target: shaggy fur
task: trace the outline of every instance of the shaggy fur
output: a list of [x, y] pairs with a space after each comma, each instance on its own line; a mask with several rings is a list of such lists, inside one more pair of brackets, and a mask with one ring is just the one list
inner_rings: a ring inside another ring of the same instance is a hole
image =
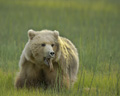
[[[15, 82], [15, 86], [16, 88], [20, 88], [24, 87], [24, 86], [28, 88], [33, 87], [41, 87], [43, 84], [46, 88], [48, 87], [65, 86], [66, 88], [70, 88], [74, 83], [75, 82], [78, 71], [79, 65], [79, 61], [78, 54], [77, 50], [70, 40], [67, 39], [60, 36], [59, 37], [59, 32], [57, 31], [44, 30], [40, 31], [29, 30], [28, 33], [29, 40], [28, 41], [23, 51], [19, 62], [20, 72], [17, 74]], [[55, 57], [50, 60], [50, 65], [48, 66], [44, 64], [44, 62], [43, 58], [48, 55], [48, 51], [50, 51], [50, 50], [55, 52]], [[46, 46], [41, 46], [42, 43], [46, 44]], [[51, 44], [55, 44], [54, 45], [52, 48]]]

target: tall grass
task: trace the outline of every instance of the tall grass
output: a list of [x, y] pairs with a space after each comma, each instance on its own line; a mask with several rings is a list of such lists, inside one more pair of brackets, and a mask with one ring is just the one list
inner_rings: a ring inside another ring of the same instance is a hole
[[[60, 0], [5, 0], [0, 0], [0, 29], [1, 27], [0, 36], [0, 96], [39, 96], [37, 95], [46, 96], [46, 95], [51, 96], [61, 95], [70, 96], [119, 96], [120, 94], [120, 53], [120, 43], [119, 45], [120, 37], [119, 27], [120, 25], [120, 13], [119, 8], [120, 10], [120, 4], [119, 0]], [[28, 39], [27, 36], [27, 32], [29, 29], [40, 30], [44, 29], [57, 30], [60, 32], [60, 35], [69, 39], [74, 43], [78, 50], [79, 54], [80, 64], [77, 82], [75, 84], [73, 88], [69, 90], [62, 90], [62, 92], [58, 92], [54, 90], [50, 89], [46, 90], [40, 89], [32, 89], [29, 91], [24, 89], [17, 91], [14, 87], [14, 78], [19, 69], [18, 66], [19, 59], [24, 46]]]

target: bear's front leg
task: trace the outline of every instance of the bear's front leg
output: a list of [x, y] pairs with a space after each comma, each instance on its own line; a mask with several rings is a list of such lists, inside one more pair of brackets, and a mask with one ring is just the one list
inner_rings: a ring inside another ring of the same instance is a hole
[[69, 76], [70, 75], [67, 74], [63, 75], [63, 84], [68, 90], [70, 87], [70, 81]]
[[15, 86], [17, 89], [22, 88], [24, 87], [25, 83], [25, 77], [23, 76], [19, 73], [16, 78], [15, 81]]
[[23, 88], [23, 87], [28, 88], [28, 89], [32, 87], [37, 88], [39, 88], [41, 84], [41, 80], [40, 80], [36, 78], [24, 78], [20, 76], [19, 75], [16, 79], [15, 83], [15, 87], [18, 89]]
[[17, 89], [25, 87], [29, 89], [31, 87], [37, 88], [41, 86], [42, 80], [43, 80], [42, 73], [41, 69], [40, 69], [36, 66], [34, 64], [27, 62], [29, 63], [25, 63], [24, 66], [21, 67], [21, 70], [19, 74], [17, 75], [15, 83], [15, 86]]

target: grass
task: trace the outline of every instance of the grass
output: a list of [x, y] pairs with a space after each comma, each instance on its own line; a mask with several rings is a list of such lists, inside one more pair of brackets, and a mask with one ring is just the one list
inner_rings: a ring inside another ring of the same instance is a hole
[[[0, 36], [0, 95], [3, 96], [47, 96], [56, 96], [60, 95], [65, 96], [118, 96], [120, 95], [120, 44], [120, 34], [119, 30], [120, 22], [120, 10], [119, 12], [120, 6], [120, 1], [118, 0], [59, 0], [19, 0], [21, 1], [15, 0], [0, 0], [0, 29], [1, 27]], [[37, 90], [32, 89], [29, 91], [24, 89], [17, 91], [14, 87], [14, 79], [16, 74], [19, 70], [18, 66], [19, 58], [26, 42], [28, 40], [27, 36], [27, 32], [29, 29], [40, 30], [44, 29], [57, 30], [60, 32], [60, 35], [70, 39], [76, 46], [78, 50], [79, 54], [80, 62], [80, 66], [78, 75], [78, 79], [74, 87], [70, 90], [63, 90], [62, 92], [58, 92], [54, 90], [50, 89], [46, 90], [41, 89]]]

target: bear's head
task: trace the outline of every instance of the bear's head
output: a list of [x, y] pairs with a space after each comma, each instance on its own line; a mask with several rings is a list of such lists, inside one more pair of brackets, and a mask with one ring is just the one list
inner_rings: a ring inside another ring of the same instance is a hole
[[29, 30], [28, 33], [30, 48], [32, 55], [32, 56], [37, 64], [47, 64], [45, 65], [50, 66], [50, 64], [51, 60], [55, 60], [56, 58], [56, 57], [58, 50], [58, 46], [59, 46], [57, 42], [58, 42], [59, 32], [57, 31], [44, 30], [40, 31]]

